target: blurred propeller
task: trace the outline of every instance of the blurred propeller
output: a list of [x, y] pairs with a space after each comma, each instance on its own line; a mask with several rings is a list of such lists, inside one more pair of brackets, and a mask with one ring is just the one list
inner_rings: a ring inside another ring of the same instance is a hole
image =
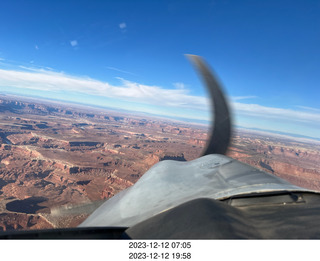
[[202, 78], [208, 90], [211, 99], [212, 121], [213, 125], [210, 130], [210, 137], [208, 141], [205, 149], [202, 155], [203, 156], [210, 154], [226, 154], [230, 142], [231, 132], [231, 121], [230, 112], [226, 98], [223, 93], [222, 88], [216, 78], [210, 70], [209, 67], [200, 56], [187, 54], [187, 57], [192, 63]]

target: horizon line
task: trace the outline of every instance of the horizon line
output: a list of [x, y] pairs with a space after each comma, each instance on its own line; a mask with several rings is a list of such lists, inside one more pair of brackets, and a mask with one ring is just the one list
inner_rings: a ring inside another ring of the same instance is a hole
[[[62, 100], [54, 98], [34, 96], [35, 95], [20, 95], [15, 93], [5, 92], [1, 91], [0, 94], [2, 96], [11, 96], [20, 98], [33, 99], [41, 100], [49, 102], [59, 102], [64, 104], [73, 105], [77, 105], [99, 109], [111, 110], [111, 111], [127, 113], [131, 115], [137, 114], [137, 116], [143, 116], [140, 114], [143, 114], [150, 117], [151, 116], [168, 120], [173, 120], [180, 123], [182, 122], [186, 124], [192, 124], [204, 127], [204, 126], [209, 128], [207, 129], [211, 129], [212, 125], [212, 121], [203, 120], [199, 120], [192, 118], [188, 118], [176, 116], [163, 115], [147, 112], [135, 111], [133, 112], [129, 110], [120, 108], [84, 103], [74, 101], [66, 100]], [[288, 132], [257, 128], [255, 127], [248, 127], [237, 125], [233, 123], [232, 125], [233, 129], [242, 129], [254, 131], [259, 132], [266, 132], [272, 135], [279, 135], [289, 137], [293, 139], [299, 138], [300, 139], [309, 139], [317, 141], [320, 141], [320, 138], [300, 134], [296, 134]]]

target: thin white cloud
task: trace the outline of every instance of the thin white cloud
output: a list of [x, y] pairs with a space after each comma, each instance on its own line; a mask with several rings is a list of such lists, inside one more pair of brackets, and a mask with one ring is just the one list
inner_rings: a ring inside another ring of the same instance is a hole
[[[23, 71], [11, 70], [4, 70], [0, 69], [0, 88], [7, 88], [14, 87], [52, 92], [66, 91], [82, 93], [90, 95], [120, 99], [126, 101], [162, 106], [168, 108], [172, 108], [172, 112], [176, 109], [191, 109], [204, 112], [209, 110], [210, 106], [210, 98], [190, 95], [188, 89], [183, 88], [167, 89], [159, 86], [142, 84], [119, 78], [119, 85], [114, 85], [101, 81], [86, 77], [77, 77], [62, 73], [55, 72], [50, 68], [43, 68], [39, 69], [30, 67], [20, 66]], [[263, 119], [284, 120], [295, 122], [301, 122], [320, 125], [320, 113], [315, 110], [311, 110], [307, 111], [269, 107], [256, 104], [252, 104], [236, 102], [237, 96], [230, 104], [235, 114], [240, 115], [256, 117]], [[240, 99], [245, 99], [256, 97], [254, 96], [244, 96]], [[179, 83], [177, 86], [183, 87]], [[307, 109], [305, 107], [300, 109]]]
[[72, 40], [71, 42], [70, 40], [70, 45], [73, 47], [77, 46], [78, 44], [77, 40]]
[[0, 61], [5, 61], [5, 59], [0, 57]]
[[110, 66], [106, 67], [107, 69], [112, 70], [119, 72], [128, 74], [132, 75], [136, 75], [134, 73], [127, 71], [114, 67], [111, 67]]
[[180, 82], [177, 82], [173, 83], [173, 86], [178, 89], [186, 89], [186, 85], [184, 83]]
[[121, 29], [125, 29], [127, 26], [125, 22], [123, 22], [119, 24], [119, 28]]
[[40, 69], [20, 66], [20, 68], [29, 71], [1, 70], [0, 68], [0, 86], [4, 86], [8, 88], [14, 87], [46, 91], [67, 91], [76, 92], [105, 97], [116, 98], [129, 101], [155, 105], [197, 109], [202, 111], [208, 108], [209, 100], [204, 97], [192, 96], [187, 94], [187, 90], [170, 89], [166, 89], [156, 86], [150, 86], [118, 78], [121, 83], [117, 86], [109, 84], [109, 83], [83, 77], [76, 77], [62, 73], [53, 72], [42, 68]]
[[318, 108], [314, 108], [306, 106], [295, 106], [298, 108], [309, 111], [320, 113], [320, 109]]
[[258, 97], [256, 96], [235, 96], [231, 97], [231, 100], [235, 101], [247, 99], [254, 99]]
[[188, 95], [188, 90], [176, 89], [165, 89], [158, 86], [151, 86], [129, 81], [121, 78], [117, 78], [122, 81], [122, 86], [117, 88], [116, 93], [122, 97], [133, 98], [140, 102], [159, 105], [165, 106], [176, 107], [183, 107], [195, 109], [200, 110], [207, 110], [209, 106], [209, 98], [203, 97]]
[[[54, 69], [49, 67], [31, 67], [20, 65], [18, 67], [24, 70], [35, 72], [46, 73], [49, 71], [54, 71]], [[35, 61], [30, 61], [31, 64], [35, 63], [33, 62]]]
[[235, 102], [232, 102], [231, 105], [234, 111], [239, 114], [257, 117], [264, 118], [283, 120], [288, 120], [298, 122], [311, 122], [320, 124], [320, 113], [306, 112], [301, 111], [297, 110], [277, 108], [271, 107], [262, 106], [257, 104], [247, 104]]

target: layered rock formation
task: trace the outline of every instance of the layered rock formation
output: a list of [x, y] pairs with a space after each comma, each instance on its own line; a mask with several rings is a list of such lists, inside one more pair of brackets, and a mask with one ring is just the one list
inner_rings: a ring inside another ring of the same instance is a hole
[[[72, 208], [79, 205], [107, 199], [133, 184], [149, 169], [156, 163], [162, 160], [191, 160], [200, 156], [207, 140], [207, 129], [201, 126], [190, 125], [162, 119], [135, 116], [123, 113], [102, 111], [97, 109], [30, 101], [19, 101], [7, 97], [0, 100], [0, 230], [45, 228], [77, 226], [89, 214], [85, 212], [57, 215], [53, 211], [62, 207]], [[235, 134], [228, 155], [234, 158], [286, 179], [294, 184], [308, 188], [320, 190], [320, 146], [314, 142], [298, 141], [288, 137], [269, 135], [243, 130]]]
[[[62, 105], [39, 103], [35, 103], [28, 101], [14, 101], [7, 98], [0, 101], [0, 136], [1, 140], [0, 151], [0, 204], [0, 230], [36, 228], [33, 222], [21, 222], [17, 220], [17, 226], [7, 222], [13, 214], [22, 218], [36, 220], [43, 227], [56, 227], [77, 225], [87, 214], [82, 215], [55, 217], [50, 214], [51, 210], [60, 206], [86, 204], [90, 202], [108, 198], [133, 184], [153, 165], [161, 160], [168, 159], [190, 160], [197, 157], [202, 149], [201, 145], [195, 146], [188, 142], [193, 135], [200, 138], [205, 131], [204, 129], [163, 120], [137, 117], [117, 113], [79, 107], [73, 108]], [[35, 211], [30, 213], [23, 207], [28, 201], [35, 198], [42, 198], [41, 202], [32, 201], [35, 206]], [[180, 151], [187, 151], [183, 155]], [[164, 133], [159, 126], [164, 128]]]

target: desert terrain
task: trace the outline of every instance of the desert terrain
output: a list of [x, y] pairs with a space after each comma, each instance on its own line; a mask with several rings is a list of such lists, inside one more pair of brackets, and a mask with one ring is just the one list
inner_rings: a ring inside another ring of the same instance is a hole
[[205, 127], [190, 125], [156, 118], [132, 116], [124, 113], [108, 112], [93, 108], [84, 108], [80, 106], [71, 106], [54, 103], [46, 103], [17, 100], [13, 97], [3, 97], [0, 102], [0, 230], [27, 228], [52, 227], [65, 227], [74, 226], [81, 222], [86, 215], [81, 214], [76, 217], [60, 219], [49, 214], [58, 206], [68, 206], [76, 204], [86, 204], [93, 201], [100, 201], [111, 197], [120, 191], [132, 185], [153, 165], [162, 160], [171, 159], [185, 161], [197, 158], [200, 154], [205, 143], [207, 132]]
[[[132, 185], [149, 169], [158, 161], [170, 159], [183, 161], [195, 159], [200, 156], [206, 142], [208, 129], [204, 126], [185, 123], [161, 118], [88, 107], [9, 96], [0, 96], [0, 230], [71, 227], [79, 224], [87, 217], [93, 202], [97, 205], [124, 189]], [[314, 142], [297, 140], [287, 137], [262, 133], [246, 130], [235, 130], [228, 156], [262, 169], [287, 180], [294, 184], [316, 190], [320, 190], [320, 145]], [[78, 204], [82, 207], [77, 211]]]
[[246, 130], [240, 129], [242, 130], [236, 130], [233, 136], [232, 143], [227, 154], [228, 156], [250, 165], [261, 169], [288, 181], [293, 184], [313, 190], [320, 190], [320, 142], [315, 140], [295, 138], [286, 136], [256, 131]]

